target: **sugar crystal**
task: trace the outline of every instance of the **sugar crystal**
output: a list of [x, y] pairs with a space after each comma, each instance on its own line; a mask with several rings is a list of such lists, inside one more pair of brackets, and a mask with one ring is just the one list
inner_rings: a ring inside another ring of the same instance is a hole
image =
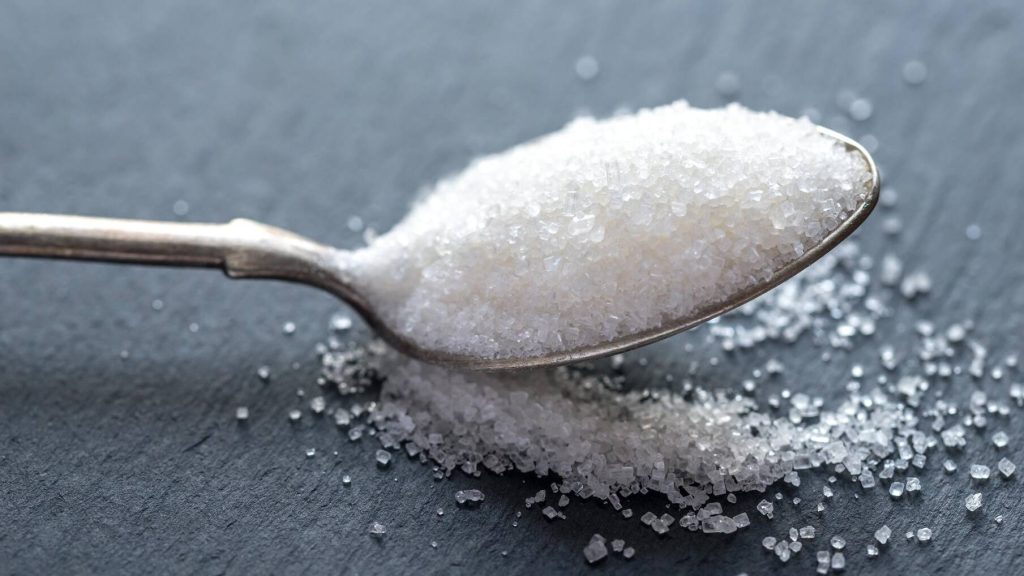
[[1004, 457], [998, 462], [997, 466], [1000, 472], [1004, 478], [1010, 478], [1014, 473], [1016, 468], [1015, 464], [1008, 459]]
[[382, 523], [378, 522], [373, 522], [370, 527], [369, 531], [371, 535], [378, 538], [382, 538], [386, 533], [386, 527]]
[[972, 464], [970, 467], [970, 478], [981, 481], [988, 480], [990, 476], [990, 469], [988, 466], [976, 464]]
[[584, 549], [583, 553], [588, 563], [591, 564], [597, 563], [607, 557], [608, 551], [605, 542], [605, 540], [597, 535], [595, 535]]
[[461, 506], [467, 506], [467, 507], [476, 505], [484, 501], [485, 497], [483, 493], [479, 490], [473, 489], [461, 490], [456, 492], [455, 497], [457, 503]]

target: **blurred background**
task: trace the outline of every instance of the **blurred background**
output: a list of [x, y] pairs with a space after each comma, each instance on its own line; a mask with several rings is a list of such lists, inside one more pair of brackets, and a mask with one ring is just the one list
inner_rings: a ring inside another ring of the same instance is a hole
[[[752, 108], [806, 116], [858, 139], [875, 152], [886, 186], [899, 193], [899, 216], [876, 214], [857, 235], [867, 253], [894, 246], [909, 267], [929, 270], [935, 287], [919, 312], [984, 325], [993, 345], [1020, 350], [1024, 315], [1024, 177], [1019, 160], [1024, 157], [1024, 6], [1007, 1], [721, 2], [522, 2], [518, 3], [199, 0], [0, 0], [0, 209], [188, 221], [253, 218], [344, 248], [360, 246], [367, 230], [385, 231], [399, 219], [420, 188], [486, 154], [559, 128], [575, 116], [658, 105], [682, 98], [704, 108], [737, 101]], [[671, 570], [709, 574], [770, 571], [780, 566], [759, 551], [757, 530], [717, 540], [683, 533], [661, 540], [599, 507], [582, 505], [557, 528], [535, 517], [512, 529], [516, 507], [547, 482], [516, 475], [435, 483], [429, 469], [403, 459], [384, 475], [372, 468], [373, 445], [350, 443], [324, 422], [287, 426], [286, 410], [301, 405], [297, 390], [313, 390], [318, 368], [313, 349], [340, 303], [308, 288], [263, 282], [229, 282], [215, 272], [0, 259], [0, 573], [465, 573], [486, 570], [569, 572], [586, 570], [580, 551], [594, 531], [627, 533], [638, 559], [602, 565], [604, 572]], [[857, 566], [865, 572], [1014, 570], [1017, 545], [1024, 519], [1011, 516], [1001, 529], [944, 524], [952, 544]], [[453, 508], [452, 492], [474, 486], [495, 497], [475, 513], [433, 518], [438, 504]], [[892, 511], [851, 506], [824, 520], [839, 527], [856, 519], [874, 527]], [[962, 490], [902, 512], [940, 518]], [[648, 352], [654, 366], [680, 362], [667, 343]], [[390, 537], [382, 544], [368, 539], [366, 525], [387, 519]], [[842, 377], [815, 365], [800, 388]], [[251, 425], [240, 429], [233, 420], [236, 405], [252, 409]], [[748, 367], [722, 365], [717, 375], [733, 379]], [[274, 372], [269, 386], [254, 375], [265, 364]], [[307, 446], [339, 456], [304, 458]], [[814, 568], [808, 553], [791, 570]], [[281, 334], [286, 321], [298, 325], [294, 336]], [[353, 486], [340, 486], [343, 473], [353, 474]]]

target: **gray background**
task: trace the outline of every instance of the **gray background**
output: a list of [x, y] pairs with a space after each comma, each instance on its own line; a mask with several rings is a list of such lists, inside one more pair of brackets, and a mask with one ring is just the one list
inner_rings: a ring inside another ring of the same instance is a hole
[[[346, 248], [362, 241], [343, 224], [354, 213], [382, 231], [399, 219], [417, 189], [471, 159], [557, 128], [583, 108], [603, 116], [621, 105], [637, 107], [686, 98], [700, 106], [720, 105], [713, 80], [726, 69], [742, 78], [741, 103], [795, 114], [815, 106], [828, 124], [857, 137], [873, 134], [886, 181], [899, 190], [905, 230], [893, 243], [883, 240], [878, 215], [858, 235], [870, 254], [892, 245], [910, 264], [931, 270], [936, 289], [915, 307], [941, 323], [973, 317], [997, 355], [1022, 350], [1024, 142], [1024, 13], [1015, 2], [522, 2], [445, 2], [5, 0], [0, 2], [0, 209], [170, 219], [179, 198], [190, 203], [189, 221], [255, 218]], [[942, 451], [930, 461], [925, 496], [911, 500], [840, 496], [820, 519], [807, 504], [729, 537], [709, 537], [676, 529], [665, 539], [595, 503], [573, 503], [564, 522], [548, 523], [533, 509], [513, 528], [514, 511], [546, 481], [514, 475], [435, 482], [428, 468], [399, 457], [388, 472], [372, 466], [373, 443], [349, 444], [328, 422], [308, 417], [290, 427], [285, 412], [302, 404], [295, 389], [315, 390], [314, 348], [338, 302], [308, 288], [263, 282], [228, 282], [215, 272], [3, 259], [0, 269], [0, 573], [377, 573], [586, 572], [581, 550], [593, 532], [625, 539], [639, 551], [632, 563], [609, 557], [600, 572], [768, 573], [782, 566], [759, 547], [760, 538], [811, 522], [849, 540], [850, 573], [1021, 573], [1022, 516], [1017, 482], [995, 482], [987, 492], [985, 515], [968, 520], [961, 509], [967, 478], [937, 473]], [[819, 350], [787, 348], [788, 387], [839, 397], [846, 363], [816, 363]], [[927, 548], [903, 542], [871, 562], [862, 553], [871, 533], [885, 521], [898, 532], [928, 524], [937, 535]], [[846, 88], [871, 98], [876, 112], [865, 124], [845, 120], [835, 98]], [[732, 385], [764, 356], [760, 352], [722, 364], [705, 376], [707, 385]], [[653, 363], [631, 377], [684, 362], [678, 338], [643, 352]], [[456, 511], [452, 494], [464, 487], [480, 487], [489, 498], [478, 511]], [[930, 66], [926, 84], [910, 88], [901, 79], [902, 65], [916, 57]], [[1024, 466], [1024, 424], [1013, 418], [1002, 427], [1015, 439], [1006, 454]], [[583, 83], [572, 70], [585, 53], [601, 62], [598, 79]], [[810, 573], [821, 537], [786, 567], [794, 573]], [[898, 318], [884, 327], [890, 340], [906, 340], [910, 327]], [[252, 408], [252, 421], [240, 428], [232, 413], [242, 403]], [[374, 519], [389, 526], [383, 543], [366, 535]], [[998, 459], [988, 444], [960, 461]], [[983, 238], [971, 243], [963, 234], [970, 222], [982, 225]], [[270, 386], [253, 376], [261, 363], [275, 370]], [[632, 501], [633, 510], [661, 509], [662, 499]], [[962, 399], [975, 385], [963, 380], [946, 394]], [[288, 319], [300, 328], [291, 338], [280, 332]], [[752, 508], [761, 495], [751, 495], [735, 511]], [[820, 479], [789, 496], [820, 490]], [[874, 359], [875, 347], [850, 354]]]

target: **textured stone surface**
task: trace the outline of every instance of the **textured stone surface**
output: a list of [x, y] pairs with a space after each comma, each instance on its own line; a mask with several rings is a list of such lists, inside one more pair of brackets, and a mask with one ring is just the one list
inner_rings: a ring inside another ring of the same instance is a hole
[[[1023, 12], [1012, 2], [807, 3], [655, 4], [637, 12], [631, 3], [589, 3], [570, 9], [539, 2], [496, 8], [452, 2], [397, 8], [380, 3], [173, 2], [3, 0], [0, 4], [0, 209], [173, 219], [176, 200], [189, 201], [188, 220], [223, 221], [236, 216], [255, 218], [348, 248], [361, 242], [343, 223], [354, 213], [381, 230], [399, 220], [418, 187], [461, 167], [476, 154], [496, 151], [559, 127], [581, 107], [605, 115], [620, 105], [648, 106], [683, 97], [702, 107], [722, 103], [713, 86], [722, 70], [733, 70], [741, 79], [740, 102], [792, 114], [816, 106], [829, 124], [856, 137], [874, 134], [885, 179], [899, 191], [905, 229], [896, 242], [907, 268], [927, 267], [934, 287], [914, 305], [943, 323], [973, 317], [996, 355], [1024, 349], [1024, 238], [1021, 234], [1024, 138]], [[813, 522], [822, 538], [844, 535], [849, 571], [881, 574], [1014, 572], [1023, 524], [1016, 481], [986, 489], [983, 515], [966, 516], [966, 462], [1024, 461], [1021, 445], [976, 448], [955, 475], [943, 476], [938, 455], [930, 461], [926, 493], [919, 498], [865, 503], [839, 493], [819, 520], [808, 495], [820, 482], [783, 492], [808, 499], [799, 513], [779, 503], [772, 524], [757, 515], [749, 528], [725, 537], [674, 530], [664, 538], [604, 507], [575, 501], [557, 523], [548, 523], [534, 506], [513, 529], [514, 511], [548, 482], [514, 475], [434, 482], [429, 470], [398, 456], [388, 469], [376, 468], [373, 443], [350, 444], [329, 421], [312, 418], [294, 391], [314, 388], [314, 347], [337, 303], [303, 286], [225, 281], [218, 273], [4, 259], [0, 264], [0, 572], [379, 573], [582, 572], [589, 569], [581, 552], [593, 533], [626, 540], [638, 553], [630, 563], [613, 556], [592, 569], [608, 572], [770, 573], [782, 566], [759, 546], [762, 538]], [[800, 365], [787, 349], [788, 386], [824, 394], [846, 380], [845, 363]], [[935, 532], [930, 547], [891, 544], [873, 561], [861, 553], [883, 523], [898, 534], [927, 525]], [[870, 98], [874, 114], [863, 124], [839, 118], [836, 96], [846, 88]], [[672, 340], [646, 351], [651, 369], [686, 362]], [[903, 64], [916, 57], [928, 64], [927, 82], [912, 88], [901, 79]], [[454, 509], [454, 491], [472, 487], [488, 495], [477, 510]], [[860, 235], [865, 249], [882, 246], [882, 218], [872, 218]], [[573, 69], [585, 53], [598, 59], [600, 74], [583, 83]], [[807, 550], [793, 556], [784, 570], [809, 573], [815, 557]], [[713, 376], [738, 381], [750, 366], [723, 362]], [[661, 499], [629, 501], [636, 513], [662, 509]], [[239, 428], [233, 413], [240, 404], [251, 408], [249, 423]], [[1021, 419], [1008, 420], [1009, 438], [1024, 438]], [[380, 541], [367, 534], [374, 520], [388, 527]], [[264, 363], [274, 370], [270, 385], [255, 376]], [[290, 426], [286, 411], [303, 407], [303, 420]], [[763, 496], [753, 493], [738, 503], [750, 511]], [[981, 239], [968, 241], [965, 228], [979, 223]], [[290, 319], [299, 329], [290, 337], [280, 329]], [[874, 347], [850, 354], [876, 358]]]

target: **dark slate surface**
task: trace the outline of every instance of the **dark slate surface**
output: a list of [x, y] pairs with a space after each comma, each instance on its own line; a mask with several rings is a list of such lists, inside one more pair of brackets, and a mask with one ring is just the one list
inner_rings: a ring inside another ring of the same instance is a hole
[[[874, 134], [887, 182], [900, 191], [904, 232], [892, 245], [913, 266], [931, 270], [936, 289], [914, 307], [942, 323], [972, 317], [997, 356], [1022, 350], [1024, 143], [1024, 14], [1015, 1], [640, 3], [518, 3], [270, 1], [3, 0], [0, 4], [0, 209], [170, 219], [179, 198], [191, 204], [187, 220], [222, 221], [238, 216], [254, 218], [348, 248], [361, 242], [343, 223], [354, 213], [381, 230], [398, 220], [417, 188], [470, 160], [556, 128], [582, 108], [607, 115], [618, 106], [654, 105], [684, 97], [703, 107], [721, 103], [712, 86], [721, 70], [735, 70], [743, 80], [742, 103], [794, 114], [814, 105], [829, 124], [858, 137]], [[514, 529], [513, 514], [545, 481], [514, 476], [434, 482], [429, 469], [400, 457], [389, 472], [372, 466], [373, 443], [349, 444], [326, 421], [285, 422], [299, 387], [312, 392], [316, 369], [313, 348], [337, 302], [308, 288], [271, 283], [229, 282], [214, 272], [4, 259], [0, 271], [0, 573], [382, 573], [587, 572], [580, 550], [594, 531], [628, 540], [639, 552], [631, 563], [612, 557], [597, 569], [606, 573], [771, 573], [781, 565], [758, 548], [761, 537], [814, 521], [823, 537], [839, 532], [849, 540], [850, 573], [1020, 573], [1023, 520], [1019, 482], [990, 482], [984, 515], [966, 520], [961, 504], [969, 486], [964, 473], [944, 478], [933, 455], [923, 498], [897, 502], [845, 488], [824, 516], [786, 505], [772, 524], [761, 520], [733, 537], [705, 537], [676, 530], [664, 539], [594, 503], [573, 503], [565, 521], [550, 525], [531, 509]], [[817, 350], [799, 346], [780, 351], [790, 369], [785, 385], [838, 398], [848, 363], [819, 364]], [[869, 534], [885, 521], [898, 532], [929, 524], [937, 534], [927, 549], [902, 541], [873, 562], [862, 556]], [[870, 122], [856, 124], [843, 119], [835, 98], [845, 88], [867, 95], [876, 107]], [[703, 383], [732, 385], [771, 349], [723, 361]], [[684, 362], [677, 339], [641, 353], [652, 359], [651, 370]], [[909, 344], [909, 308], [882, 326], [878, 340]], [[455, 511], [452, 494], [468, 485], [483, 489], [489, 500], [476, 511]], [[914, 57], [929, 65], [928, 83], [910, 88], [899, 77], [903, 63]], [[1017, 416], [999, 425], [1012, 435], [1011, 457], [1024, 466], [1024, 425]], [[877, 215], [859, 235], [868, 252], [881, 255], [886, 245]], [[600, 60], [600, 77], [587, 84], [573, 75], [574, 62], [586, 53]], [[1007, 384], [957, 379], [946, 396], [962, 399], [977, 385], [998, 391]], [[787, 567], [793, 573], [810, 573], [821, 537]], [[785, 494], [817, 502], [820, 476]], [[998, 455], [988, 444], [959, 460], [994, 463]], [[236, 426], [232, 410], [242, 403], [253, 409], [249, 426]], [[272, 385], [260, 384], [253, 371], [264, 362], [275, 370]], [[389, 526], [381, 544], [366, 534], [374, 519]], [[974, 221], [983, 227], [982, 239], [968, 242], [963, 229]], [[634, 499], [634, 510], [661, 509], [661, 500]], [[873, 359], [878, 341], [849, 355]], [[279, 327], [291, 319], [299, 333], [286, 338]], [[654, 378], [637, 369], [635, 383]], [[759, 494], [735, 509], [751, 509]]]

